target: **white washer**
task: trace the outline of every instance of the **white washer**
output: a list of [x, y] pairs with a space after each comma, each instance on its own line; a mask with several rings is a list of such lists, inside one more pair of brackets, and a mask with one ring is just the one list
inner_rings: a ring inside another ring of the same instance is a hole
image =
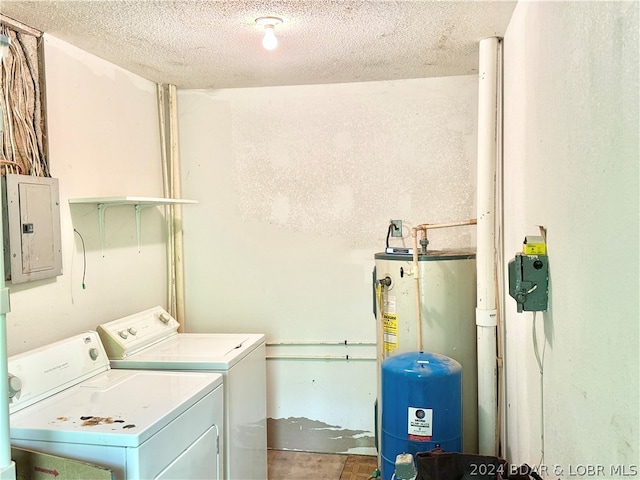
[[223, 441], [223, 393], [222, 376], [214, 373], [186, 373], [125, 370], [111, 370], [106, 353], [96, 332], [85, 332], [53, 344], [9, 358], [10, 430], [11, 445], [64, 457], [85, 461], [111, 469], [116, 479], [222, 479], [219, 443]]
[[225, 423], [223, 427], [225, 437], [222, 462], [225, 480], [265, 480], [267, 476], [266, 393], [266, 355], [264, 334], [177, 333], [179, 323], [161, 307], [155, 307], [132, 315], [100, 325], [97, 329], [114, 369], [184, 370], [189, 371], [211, 371], [223, 374]]

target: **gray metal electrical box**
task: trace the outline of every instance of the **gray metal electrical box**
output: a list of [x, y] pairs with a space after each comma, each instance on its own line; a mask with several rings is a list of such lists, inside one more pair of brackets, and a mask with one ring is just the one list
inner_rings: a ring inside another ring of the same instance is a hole
[[517, 253], [514, 259], [510, 261], [508, 265], [509, 283], [509, 294], [517, 301], [517, 312], [530, 311], [547, 311], [548, 303], [549, 268], [547, 255], [532, 255]]
[[2, 177], [3, 187], [3, 204], [5, 279], [15, 283], [20, 283], [58, 276], [62, 274], [59, 192], [58, 180], [53, 178], [11, 174]]

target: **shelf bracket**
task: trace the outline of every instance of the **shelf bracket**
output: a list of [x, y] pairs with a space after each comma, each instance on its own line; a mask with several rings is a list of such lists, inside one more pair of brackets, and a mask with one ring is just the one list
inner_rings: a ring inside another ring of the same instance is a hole
[[139, 254], [141, 251], [141, 213], [142, 209], [156, 206], [169, 206], [181, 204], [195, 204], [199, 202], [192, 200], [168, 198], [146, 197], [133, 197], [125, 196], [123, 197], [105, 197], [83, 198], [69, 199], [69, 204], [97, 204], [98, 212], [99, 228], [102, 258], [104, 257], [105, 239], [105, 212], [107, 208], [115, 206], [128, 205], [134, 205], [135, 209], [136, 223], [136, 230], [138, 249]]
[[[112, 205], [103, 203], [99, 203], [98, 206], [99, 228], [101, 248], [102, 257], [104, 257], [105, 229], [105, 209], [116, 205]], [[141, 210], [155, 206], [152, 204], [135, 203], [136, 234], [137, 240], [138, 253], [141, 253]]]
[[143, 204], [139, 204], [135, 204], [136, 228], [137, 243], [138, 249], [138, 253], [142, 252], [140, 247], [141, 241], [141, 211], [145, 208], [151, 207], [156, 205]]
[[105, 234], [104, 230], [105, 220], [105, 210], [110, 206], [103, 203], [99, 203], [98, 206], [99, 233], [100, 236], [101, 252], [102, 257], [104, 257], [104, 240]]

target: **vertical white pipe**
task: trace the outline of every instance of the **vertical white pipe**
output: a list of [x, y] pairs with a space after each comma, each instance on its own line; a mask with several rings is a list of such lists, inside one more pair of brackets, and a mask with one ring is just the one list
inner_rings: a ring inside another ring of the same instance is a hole
[[[9, 478], [4, 476], [3, 472], [12, 465], [11, 458], [9, 412], [9, 406], [8, 402], [9, 398], [8, 383], [8, 357], [6, 331], [6, 317], [5, 313], [0, 313], [0, 401], [1, 405], [0, 412], [0, 478]], [[0, 267], [2, 267], [0, 278], [4, 277], [4, 270], [3, 259], [0, 257]], [[0, 284], [0, 290], [4, 290], [4, 280]], [[2, 234], [1, 224], [0, 226], [0, 234]], [[2, 207], [0, 199], [0, 208]]]
[[478, 417], [479, 453], [485, 455], [496, 455], [497, 396], [496, 307], [495, 218], [495, 184], [497, 141], [498, 99], [497, 84], [499, 38], [487, 38], [480, 41], [479, 52], [478, 146], [477, 189], [477, 306], [476, 311], [478, 370]]
[[506, 407], [507, 403], [505, 365], [505, 355], [504, 342], [506, 330], [504, 321], [505, 303], [505, 296], [501, 293], [505, 291], [503, 261], [505, 257], [503, 237], [504, 228], [503, 187], [504, 180], [503, 169], [503, 90], [503, 43], [499, 42], [498, 50], [497, 90], [498, 94], [497, 107], [497, 130], [496, 135], [497, 141], [496, 164], [496, 196], [495, 201], [496, 225], [496, 257], [497, 293], [496, 298], [497, 306], [497, 381], [498, 385], [497, 408], [497, 418], [496, 441], [498, 454], [503, 456], [507, 450], [506, 425]]
[[[158, 102], [160, 129], [162, 149], [163, 183], [165, 196], [169, 198], [180, 198], [181, 194], [179, 154], [178, 134], [177, 93], [175, 85], [158, 85]], [[165, 207], [168, 236], [167, 245], [167, 269], [168, 273], [167, 294], [168, 310], [180, 324], [178, 332], [183, 332], [186, 328], [184, 297], [183, 235], [181, 206], [177, 204]]]
[[[168, 116], [168, 86], [163, 84], [157, 84], [158, 102], [158, 110], [160, 134], [163, 188], [164, 197], [171, 198], [171, 182], [170, 178], [171, 172], [169, 147], [170, 129]], [[174, 266], [173, 265], [174, 256], [173, 249], [173, 234], [172, 230], [173, 226], [172, 206], [165, 206], [165, 219], [167, 231], [166, 264], [167, 272], [167, 302], [166, 309], [172, 316], [176, 317], [175, 298]]]
[[[0, 479], [4, 479], [15, 478], [15, 466], [11, 460], [9, 410], [8, 371], [8, 357], [6, 333], [6, 314], [1, 312], [0, 317], [0, 417]], [[0, 267], [2, 267], [0, 278], [4, 277], [4, 270], [3, 259], [0, 257]], [[0, 284], [0, 290], [5, 290], [4, 279]], [[1, 223], [0, 221], [0, 235], [2, 234]], [[0, 199], [0, 208], [2, 207]]]
[[[0, 480], [12, 480], [16, 478], [15, 464], [11, 460], [10, 429], [9, 404], [8, 365], [7, 332], [6, 325], [6, 313], [10, 312], [9, 292], [5, 285], [4, 276], [4, 256], [0, 254]], [[4, 64], [3, 59], [11, 43], [10, 37], [2, 35], [0, 39], [0, 63]], [[4, 119], [2, 109], [0, 109], [0, 137], [3, 133], [3, 127]], [[2, 211], [2, 190], [0, 181], [0, 211]], [[3, 238], [3, 223], [0, 219], [0, 238]]]
[[[181, 331], [185, 331], [186, 327], [185, 308], [184, 273], [184, 261], [182, 218], [182, 210], [181, 206], [176, 204], [172, 206], [173, 230], [173, 251], [176, 309], [176, 318], [181, 326]], [[171, 193], [173, 198], [181, 198], [181, 187], [178, 124], [177, 90], [175, 85], [170, 85], [168, 90], [169, 116], [169, 126], [171, 134], [170, 152], [171, 174]]]
[[[11, 460], [10, 429], [9, 404], [8, 365], [7, 332], [6, 325], [6, 313], [10, 312], [9, 297], [9, 292], [5, 285], [4, 276], [4, 256], [0, 254], [0, 443], [0, 480], [6, 480], [15, 479], [15, 465]], [[0, 181], [0, 211], [2, 211], [2, 190]], [[3, 223], [0, 219], [0, 238], [3, 238]], [[0, 109], [0, 136], [2, 133], [2, 112]]]

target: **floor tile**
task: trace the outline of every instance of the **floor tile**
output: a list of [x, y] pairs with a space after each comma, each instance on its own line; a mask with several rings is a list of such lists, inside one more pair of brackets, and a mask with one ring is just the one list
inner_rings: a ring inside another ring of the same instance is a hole
[[308, 479], [319, 480], [339, 480], [347, 458], [347, 455], [331, 454], [320, 454], [304, 452], [273, 450], [268, 450], [268, 480], [304, 480]]
[[377, 460], [377, 456], [353, 455], [348, 455], [342, 472], [339, 480], [369, 480], [376, 471], [378, 467]]

